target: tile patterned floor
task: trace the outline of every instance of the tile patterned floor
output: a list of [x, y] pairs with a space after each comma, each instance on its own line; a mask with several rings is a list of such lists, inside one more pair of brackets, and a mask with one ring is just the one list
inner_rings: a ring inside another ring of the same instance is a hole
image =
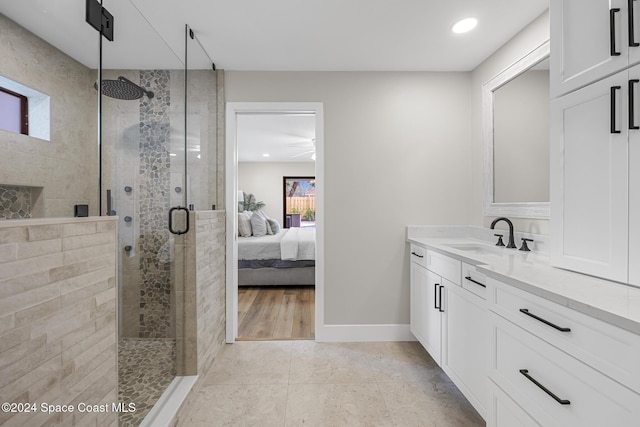
[[202, 387], [188, 405], [180, 412], [178, 426], [200, 427], [223, 426], [382, 426], [468, 427], [485, 426], [484, 421], [419, 344], [410, 342], [372, 343], [318, 343], [311, 341], [273, 342], [255, 342], [238, 342], [225, 347], [204, 379]]
[[119, 402], [133, 402], [136, 406], [136, 412], [119, 413], [120, 427], [133, 427], [138, 426], [171, 382], [176, 375], [176, 341], [169, 339], [119, 339], [119, 367]]

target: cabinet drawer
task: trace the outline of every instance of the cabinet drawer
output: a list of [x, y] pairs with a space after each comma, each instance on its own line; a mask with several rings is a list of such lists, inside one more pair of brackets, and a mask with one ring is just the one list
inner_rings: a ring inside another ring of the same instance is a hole
[[476, 271], [476, 267], [472, 265], [466, 263], [462, 263], [462, 287], [484, 299], [486, 299], [486, 276]]
[[494, 314], [492, 318], [495, 340], [494, 370], [491, 375], [493, 380], [528, 413], [543, 426], [559, 426], [566, 427], [637, 426], [640, 419], [640, 396], [632, 391], [599, 372]]
[[426, 255], [426, 249], [417, 245], [411, 244], [410, 247], [410, 255], [411, 261], [420, 265], [427, 268]]
[[429, 270], [458, 285], [461, 285], [460, 275], [461, 277], [461, 261], [452, 258], [430, 250], [426, 250], [426, 266]]
[[588, 316], [568, 308], [488, 278], [492, 291], [492, 299], [489, 303], [490, 309], [519, 326], [632, 389], [640, 394], [640, 336]]
[[492, 409], [487, 424], [488, 427], [539, 427], [540, 425], [534, 420], [501, 389], [492, 381], [488, 381], [491, 394], [491, 401]]

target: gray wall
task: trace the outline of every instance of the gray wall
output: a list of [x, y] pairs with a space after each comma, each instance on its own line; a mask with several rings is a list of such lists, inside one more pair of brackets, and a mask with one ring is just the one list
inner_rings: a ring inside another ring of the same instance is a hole
[[[488, 226], [493, 218], [484, 216], [483, 167], [482, 114], [482, 84], [491, 79], [525, 55], [549, 39], [549, 15], [548, 11], [541, 15], [476, 68], [471, 74], [471, 103], [472, 107], [471, 126], [471, 173], [472, 215], [469, 222], [473, 225], [482, 226]], [[514, 219], [514, 224], [517, 230], [545, 234], [549, 233], [548, 220]]]
[[0, 14], [0, 75], [37, 90], [50, 96], [51, 112], [51, 141], [44, 140], [11, 132], [0, 130], [0, 185], [28, 186], [41, 188], [40, 197], [32, 202], [35, 217], [73, 217], [75, 204], [89, 204], [91, 216], [97, 214], [98, 175], [97, 170], [97, 92], [93, 87], [95, 73], [57, 49]]
[[283, 218], [283, 176], [315, 176], [315, 163], [299, 162], [243, 162], [238, 164], [238, 189], [250, 193], [254, 194], [257, 200], [265, 202], [264, 210], [268, 216], [275, 219], [282, 224]]
[[333, 324], [407, 324], [409, 320], [409, 291], [407, 247], [405, 240], [405, 225], [410, 224], [466, 224], [470, 222], [470, 156], [469, 95], [471, 90], [469, 73], [386, 72], [254, 72], [226, 71], [226, 99], [230, 102], [323, 102], [324, 110], [325, 153], [324, 172], [325, 192], [325, 323]]

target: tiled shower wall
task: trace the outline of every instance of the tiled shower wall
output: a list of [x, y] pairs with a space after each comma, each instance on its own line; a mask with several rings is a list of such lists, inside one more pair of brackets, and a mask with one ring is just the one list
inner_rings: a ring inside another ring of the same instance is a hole
[[[199, 211], [191, 214], [195, 224], [195, 233], [187, 234], [186, 271], [185, 289], [195, 291], [185, 296], [186, 320], [193, 319], [193, 312], [189, 311], [189, 307], [195, 307], [196, 324], [186, 328], [187, 333], [192, 333], [196, 340], [197, 370], [199, 374], [205, 372], [210, 366], [215, 356], [225, 343], [226, 313], [226, 265], [225, 211]], [[186, 349], [193, 348], [187, 344]]]
[[29, 413], [0, 412], [0, 425], [92, 425], [117, 426], [117, 413], [42, 413], [41, 403], [58, 404], [108, 404], [117, 403], [116, 256], [116, 221], [112, 218], [99, 218], [0, 221], [0, 402], [37, 403], [37, 411]]
[[[177, 359], [184, 361], [184, 366], [178, 366], [178, 375], [201, 375], [174, 422], [179, 422], [180, 418], [188, 416], [189, 401], [195, 396], [202, 386], [205, 376], [216, 356], [225, 344], [226, 320], [226, 290], [225, 271], [226, 259], [225, 255], [226, 239], [225, 211], [198, 211], [190, 213], [193, 230], [186, 235], [184, 241], [176, 250], [186, 250], [185, 281], [184, 293], [178, 296], [184, 299], [185, 315], [185, 323], [178, 328], [178, 352], [183, 347], [186, 355]], [[180, 340], [184, 340], [185, 345], [180, 345]]]
[[140, 156], [138, 188], [139, 192], [139, 223], [140, 231], [139, 248], [140, 270], [140, 323], [139, 336], [146, 338], [162, 338], [175, 336], [171, 329], [172, 324], [171, 307], [171, 271], [170, 234], [167, 228], [167, 215], [170, 205], [171, 166], [170, 155], [170, 116], [171, 96], [169, 88], [170, 72], [166, 70], [145, 70], [140, 72], [140, 85], [145, 88], [152, 88], [155, 95], [152, 99], [145, 96], [140, 100]]
[[[70, 57], [0, 13], [0, 73], [5, 77], [50, 96], [50, 141], [45, 140], [0, 129], [0, 184], [38, 189], [37, 208], [31, 217], [74, 217], [74, 204], [88, 204], [90, 216], [98, 213], [97, 195], [98, 163], [96, 146], [97, 124], [97, 91], [93, 88], [95, 73]], [[36, 203], [36, 197], [31, 202]]]

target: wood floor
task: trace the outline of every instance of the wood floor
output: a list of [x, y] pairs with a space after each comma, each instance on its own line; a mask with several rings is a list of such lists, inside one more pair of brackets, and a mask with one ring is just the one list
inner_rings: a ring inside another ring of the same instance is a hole
[[240, 287], [238, 293], [238, 340], [281, 340], [314, 339], [315, 323], [315, 290], [313, 286], [298, 287], [290, 286], [277, 287], [269, 286], [267, 287]]

